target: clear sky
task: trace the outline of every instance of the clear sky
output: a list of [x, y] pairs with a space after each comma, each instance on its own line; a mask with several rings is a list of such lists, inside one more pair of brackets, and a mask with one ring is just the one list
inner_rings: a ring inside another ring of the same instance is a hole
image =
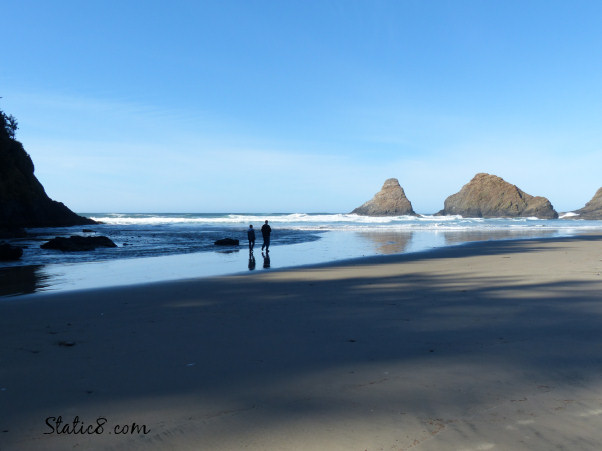
[[0, 108], [19, 119], [18, 137], [34, 160], [37, 175], [51, 197], [81, 212], [347, 212], [371, 198], [388, 178], [397, 177], [417, 212], [432, 213], [442, 208], [446, 197], [456, 192], [478, 172], [495, 173], [532, 195], [547, 196], [559, 212], [582, 207], [602, 184], [602, 1], [457, 0], [373, 1], [342, 0], [204, 1], [21, 0], [2, 2], [0, 18], [3, 40], [0, 73]]

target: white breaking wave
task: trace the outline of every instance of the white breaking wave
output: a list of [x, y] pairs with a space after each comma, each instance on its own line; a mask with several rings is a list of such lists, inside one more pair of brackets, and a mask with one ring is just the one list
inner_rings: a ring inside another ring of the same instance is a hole
[[580, 215], [577, 213], [571, 212], [567, 212], [560, 215], [559, 216], [560, 219], [574, 217], [576, 217]]
[[[107, 216], [91, 216], [91, 219], [108, 224], [123, 225], [148, 225], [188, 223], [193, 224], [235, 224], [262, 223], [266, 220], [276, 223], [337, 223], [346, 222], [372, 224], [388, 224], [401, 221], [417, 221], [424, 218], [409, 216], [381, 217], [371, 217], [348, 214], [315, 214], [295, 213], [286, 215], [279, 215], [229, 214], [221, 216], [199, 214], [175, 215], [111, 214]], [[443, 220], [453, 220], [454, 217], [439, 217]]]
[[493, 231], [508, 230], [512, 231], [529, 230], [558, 230], [567, 233], [577, 233], [585, 231], [602, 229], [602, 221], [582, 221], [544, 220], [532, 217], [526, 218], [464, 218], [460, 216], [436, 216], [432, 215], [377, 217], [360, 216], [355, 214], [312, 214], [302, 213], [280, 214], [138, 214], [92, 214], [91, 219], [110, 225], [153, 226], [189, 226], [235, 228], [242, 228], [252, 224], [258, 227], [267, 219], [273, 227], [304, 231], [365, 231], [378, 232], [437, 231]]

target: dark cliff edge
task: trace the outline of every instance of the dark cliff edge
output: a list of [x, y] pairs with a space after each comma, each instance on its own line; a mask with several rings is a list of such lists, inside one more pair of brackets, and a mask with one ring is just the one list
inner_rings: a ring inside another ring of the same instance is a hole
[[0, 232], [9, 233], [23, 228], [44, 227], [56, 227], [95, 224], [93, 220], [77, 215], [62, 203], [50, 199], [41, 184], [34, 175], [34, 164], [20, 142], [12, 138], [7, 130], [4, 117], [0, 114]]

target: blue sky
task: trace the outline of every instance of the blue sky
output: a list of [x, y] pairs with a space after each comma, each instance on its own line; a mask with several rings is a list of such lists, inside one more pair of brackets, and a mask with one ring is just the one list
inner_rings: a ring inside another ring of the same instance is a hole
[[602, 2], [594, 1], [284, 1], [34, 1], [4, 2], [0, 19], [5, 43], [0, 65], [0, 108], [19, 119], [18, 137], [34, 160], [36, 173], [49, 195], [79, 212], [347, 212], [374, 196], [387, 178], [397, 177], [417, 212], [431, 213], [443, 208], [443, 201], [479, 172], [495, 173], [530, 194], [547, 196], [559, 212], [582, 207], [602, 184]]

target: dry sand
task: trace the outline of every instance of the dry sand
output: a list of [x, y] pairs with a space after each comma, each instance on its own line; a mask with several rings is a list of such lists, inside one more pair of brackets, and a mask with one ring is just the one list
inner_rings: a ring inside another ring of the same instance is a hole
[[[499, 450], [602, 449], [602, 236], [584, 236], [575, 238], [481, 243], [420, 254], [355, 261], [324, 267], [86, 291], [17, 297], [0, 300], [0, 450], [116, 449], [121, 450]], [[77, 416], [90, 431], [101, 423], [95, 434], [57, 434], [55, 416], [71, 425]], [[116, 434], [115, 427], [135, 424], [146, 426], [132, 434]]]

